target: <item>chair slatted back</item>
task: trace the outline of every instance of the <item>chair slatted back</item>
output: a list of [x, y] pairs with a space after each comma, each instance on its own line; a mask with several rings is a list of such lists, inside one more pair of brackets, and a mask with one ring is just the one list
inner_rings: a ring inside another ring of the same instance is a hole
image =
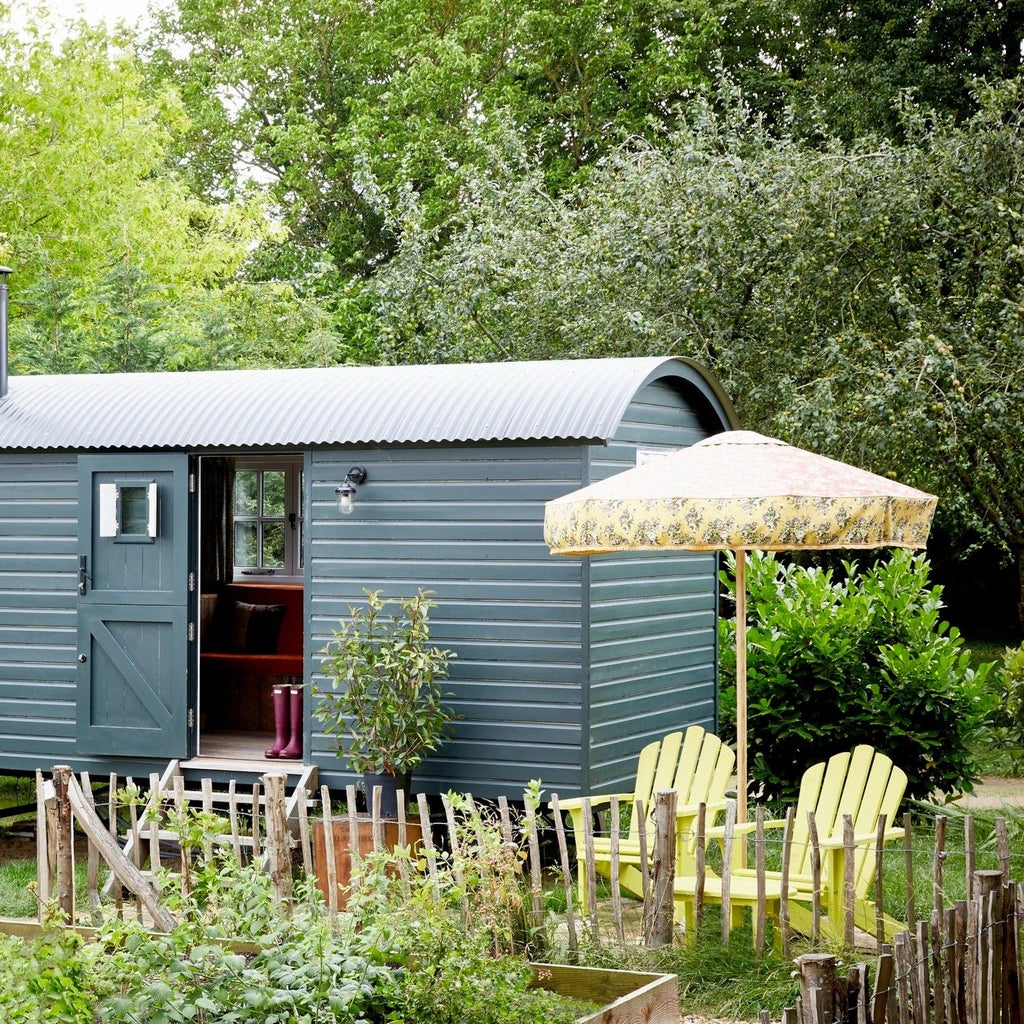
[[[733, 772], [735, 752], [715, 735], [697, 724], [681, 732], [674, 732], [644, 747], [639, 757], [633, 801], [643, 799], [648, 838], [653, 842], [656, 799], [660, 790], [673, 789], [677, 790], [677, 805], [681, 807], [722, 801]], [[639, 842], [638, 824], [634, 813], [628, 839]]]
[[[801, 780], [794, 824], [794, 841], [791, 853], [791, 871], [797, 876], [811, 875], [811, 854], [806, 812], [813, 811], [819, 840], [841, 840], [843, 836], [843, 817], [851, 815], [855, 834], [867, 834], [876, 832], [878, 816], [885, 813], [888, 827], [893, 825], [907, 784], [906, 774], [886, 755], [863, 743], [849, 752], [836, 753], [829, 760], [809, 767]], [[855, 855], [855, 884], [858, 897], [866, 895], [874, 876], [875, 856], [872, 846], [859, 846]], [[831, 884], [840, 884], [842, 880], [831, 880]]]

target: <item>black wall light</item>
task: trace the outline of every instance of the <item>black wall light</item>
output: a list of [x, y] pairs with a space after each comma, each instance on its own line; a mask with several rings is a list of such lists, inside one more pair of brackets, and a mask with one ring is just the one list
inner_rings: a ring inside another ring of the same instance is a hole
[[344, 481], [335, 491], [339, 510], [342, 514], [349, 515], [354, 511], [354, 499], [357, 487], [365, 482], [367, 478], [367, 473], [364, 467], [354, 466], [348, 470]]

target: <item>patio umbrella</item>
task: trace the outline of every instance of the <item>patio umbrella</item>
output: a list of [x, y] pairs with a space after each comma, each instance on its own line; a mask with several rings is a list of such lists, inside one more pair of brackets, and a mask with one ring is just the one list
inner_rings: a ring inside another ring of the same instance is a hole
[[746, 625], [745, 551], [842, 548], [925, 547], [937, 498], [932, 495], [866, 471], [750, 431], [728, 431], [546, 503], [543, 535], [553, 554], [578, 555], [676, 548], [691, 551], [732, 550], [736, 557], [737, 630], [736, 696], [738, 819], [746, 820], [747, 760]]

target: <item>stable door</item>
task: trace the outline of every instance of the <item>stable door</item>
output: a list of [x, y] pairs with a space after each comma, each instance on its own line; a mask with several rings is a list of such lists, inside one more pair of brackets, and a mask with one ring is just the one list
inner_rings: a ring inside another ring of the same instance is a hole
[[191, 648], [194, 643], [194, 627], [189, 626], [194, 598], [190, 592], [192, 503], [189, 457], [183, 454], [129, 453], [79, 457], [79, 535], [77, 713], [77, 746], [80, 754], [168, 758], [189, 756], [192, 741], [190, 723], [193, 689]]

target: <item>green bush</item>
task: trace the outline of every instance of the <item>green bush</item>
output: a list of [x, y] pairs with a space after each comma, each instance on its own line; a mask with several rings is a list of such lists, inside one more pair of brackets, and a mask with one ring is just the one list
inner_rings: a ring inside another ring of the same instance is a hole
[[1020, 768], [1024, 746], [1024, 644], [1019, 647], [1006, 649], [1002, 655], [1001, 691], [998, 709], [997, 720], [1015, 754], [1015, 767]]
[[[907, 797], [921, 799], [970, 791], [979, 775], [977, 755], [971, 748], [986, 720], [991, 702], [984, 687], [992, 662], [973, 668], [959, 632], [940, 619], [941, 587], [930, 586], [927, 558], [898, 550], [862, 573], [855, 563], [843, 563], [847, 578], [838, 581], [831, 570], [785, 564], [772, 555], [750, 554], [748, 569], [748, 723], [750, 778], [755, 788], [763, 787], [765, 797], [790, 801], [795, 797], [802, 772], [810, 765], [863, 742], [888, 754], [908, 775]], [[735, 735], [735, 620], [720, 620], [720, 675], [723, 733]], [[723, 574], [723, 581], [735, 598], [732, 574]]]

